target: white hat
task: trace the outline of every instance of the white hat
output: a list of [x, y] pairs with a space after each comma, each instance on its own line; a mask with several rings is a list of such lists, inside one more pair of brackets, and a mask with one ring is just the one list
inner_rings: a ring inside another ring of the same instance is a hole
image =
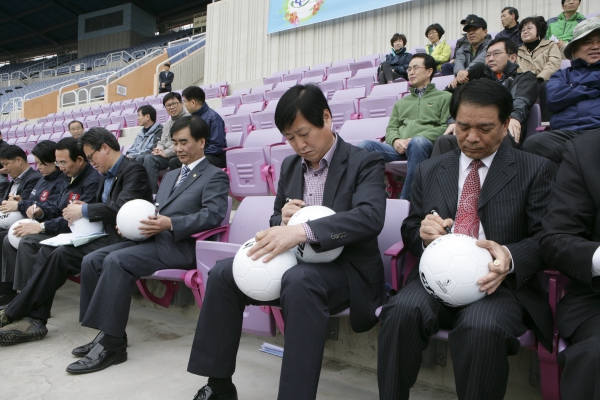
[[564, 50], [564, 54], [567, 59], [573, 59], [573, 43], [583, 38], [591, 33], [596, 30], [600, 29], [600, 18], [591, 18], [585, 20], [580, 23], [574, 28], [572, 40], [565, 46]]

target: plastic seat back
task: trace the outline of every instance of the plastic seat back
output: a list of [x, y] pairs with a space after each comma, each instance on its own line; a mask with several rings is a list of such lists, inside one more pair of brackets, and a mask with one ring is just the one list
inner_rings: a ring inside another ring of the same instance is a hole
[[443, 90], [454, 80], [454, 76], [452, 75], [448, 75], [450, 76], [433, 77], [432, 82], [436, 87], [437, 90]]
[[359, 99], [359, 108], [358, 113], [360, 114], [360, 118], [365, 119], [387, 117], [391, 115], [394, 106], [398, 100], [396, 96], [383, 96], [379, 97], [371, 97], [364, 99]]
[[261, 102], [265, 100], [265, 96], [266, 92], [272, 90], [274, 85], [272, 84], [266, 84], [252, 88], [251, 93], [246, 95], [242, 97], [242, 104], [246, 104], [250, 103]]
[[409, 92], [408, 86], [408, 82], [398, 82], [398, 83], [383, 85], [378, 85], [374, 86], [370, 94], [370, 97], [383, 96], [389, 96], [391, 95], [395, 96], [402, 95]]
[[346, 121], [339, 131], [339, 135], [347, 142], [356, 146], [361, 140], [378, 140], [379, 137], [385, 136], [386, 131], [389, 121], [389, 117], [385, 117], [383, 118], [362, 119]]

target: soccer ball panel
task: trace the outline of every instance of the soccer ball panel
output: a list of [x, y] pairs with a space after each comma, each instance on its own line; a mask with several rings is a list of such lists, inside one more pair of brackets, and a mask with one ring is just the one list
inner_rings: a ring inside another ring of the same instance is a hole
[[474, 280], [478, 270], [478, 267], [473, 259], [468, 255], [463, 256], [458, 256], [452, 257], [448, 270], [448, 273], [453, 277], [457, 284], [461, 284], [472, 283]]

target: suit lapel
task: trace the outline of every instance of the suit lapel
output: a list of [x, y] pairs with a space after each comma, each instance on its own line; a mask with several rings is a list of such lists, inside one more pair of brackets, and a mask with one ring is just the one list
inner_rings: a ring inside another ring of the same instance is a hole
[[[118, 169], [110, 189], [108, 194], [107, 199], [111, 198], [113, 190], [114, 190], [116, 185], [120, 178], [125, 167], [127, 162], [129, 162], [129, 160], [125, 157], [124, 157], [121, 162]], [[104, 176], [103, 175], [102, 183], [101, 187], [103, 187], [104, 180]]]
[[346, 170], [345, 165], [347, 158], [347, 145], [338, 135], [337, 144], [335, 151], [330, 164], [324, 188], [323, 199], [323, 206], [333, 209], [333, 203], [335, 199], [338, 187], [341, 181], [342, 177]]
[[512, 153], [512, 149], [503, 144], [499, 148], [493, 160], [490, 170], [489, 170], [482, 187], [479, 199], [478, 208], [480, 209], [502, 189], [511, 180], [516, 176], [516, 172], [513, 166], [515, 160]]
[[[437, 180], [441, 190], [441, 194], [449, 211], [448, 215], [443, 218], [454, 218], [457, 212], [458, 196], [458, 186], [459, 164], [460, 150], [455, 150], [444, 159], [437, 175]], [[428, 213], [431, 210], [427, 210]]]
[[[195, 180], [201, 176], [203, 171], [209, 163], [206, 158], [198, 164], [194, 169], [189, 172], [186, 178], [170, 195], [167, 199], [164, 205], [161, 205], [161, 209], [165, 206], [178, 196], [184, 191], [191, 185], [193, 184]], [[169, 186], [170, 191], [175, 184], [174, 182], [173, 185]], [[177, 182], [178, 175], [175, 181]]]

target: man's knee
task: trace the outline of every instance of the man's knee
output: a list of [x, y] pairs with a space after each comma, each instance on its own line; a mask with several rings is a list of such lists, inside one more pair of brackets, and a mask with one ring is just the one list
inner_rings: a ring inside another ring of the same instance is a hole
[[319, 290], [319, 288], [323, 288], [323, 283], [321, 278], [317, 271], [308, 264], [298, 264], [285, 272], [281, 281], [281, 295], [282, 301], [292, 293], [304, 293], [310, 291]]
[[213, 282], [216, 283], [217, 281], [226, 283], [233, 281], [233, 274], [232, 269], [233, 265], [232, 260], [220, 260], [215, 265], [208, 273], [210, 279], [208, 279], [207, 285], [209, 285]]
[[536, 154], [538, 153], [541, 141], [543, 141], [545, 135], [541, 132], [527, 137], [523, 144], [522, 149], [522, 150], [531, 153]]
[[368, 151], [377, 151], [374, 149], [373, 142], [374, 141], [368, 140], [362, 140], [357, 146], [357, 147], [365, 149]]
[[411, 292], [400, 290], [396, 295], [391, 297], [383, 309], [380, 318], [384, 321], [390, 319], [397, 321], [409, 322], [414, 323], [434, 317], [434, 315], [431, 310], [429, 299], [428, 297], [415, 295], [415, 293], [411, 291]]
[[422, 136], [416, 136], [410, 139], [408, 146], [408, 149], [414, 148], [423, 149], [430, 149], [433, 145], [431, 141], [426, 138]]

